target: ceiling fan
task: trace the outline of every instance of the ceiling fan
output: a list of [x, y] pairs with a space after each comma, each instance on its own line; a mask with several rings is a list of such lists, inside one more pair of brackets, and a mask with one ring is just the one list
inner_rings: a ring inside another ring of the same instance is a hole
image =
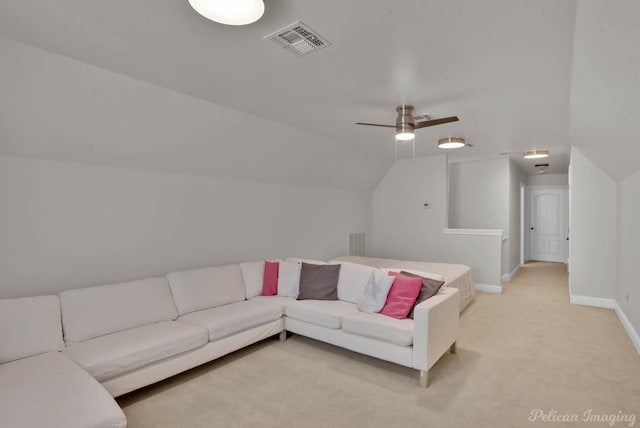
[[458, 117], [454, 116], [436, 119], [431, 119], [416, 122], [415, 118], [413, 116], [414, 107], [410, 105], [402, 105], [396, 107], [397, 114], [396, 123], [395, 125], [389, 125], [359, 122], [355, 124], [361, 125], [396, 128], [396, 139], [400, 141], [407, 141], [414, 138], [414, 130], [426, 127], [434, 126], [447, 123], [459, 121]]
[[[397, 116], [395, 125], [391, 125], [368, 123], [358, 122], [357, 125], [373, 126], [382, 127], [395, 128], [396, 132], [396, 146], [395, 151], [397, 160], [397, 147], [398, 141], [413, 141], [413, 160], [415, 164], [415, 129], [417, 129], [444, 124], [459, 121], [458, 116], [452, 116], [443, 118], [435, 119], [428, 115], [425, 115], [414, 118], [413, 113], [414, 107], [410, 105], [401, 105], [396, 107]], [[462, 141], [462, 145], [469, 145], [464, 143], [464, 139], [456, 138]], [[451, 142], [451, 136], [448, 141]], [[417, 118], [421, 120], [416, 121]]]

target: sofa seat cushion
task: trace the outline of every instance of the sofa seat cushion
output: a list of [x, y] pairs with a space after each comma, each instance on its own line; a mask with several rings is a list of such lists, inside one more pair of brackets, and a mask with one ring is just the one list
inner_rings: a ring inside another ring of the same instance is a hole
[[292, 301], [287, 303], [285, 307], [285, 315], [288, 317], [320, 326], [324, 327], [337, 329], [341, 328], [343, 316], [358, 313], [356, 305], [347, 302], [339, 301], [315, 300], [304, 300], [300, 301]]
[[47, 427], [83, 428], [117, 428], [126, 426], [125, 416], [114, 400], [104, 388], [84, 370], [60, 352], [50, 352], [0, 365], [0, 426], [16, 428]]
[[95, 378], [99, 381], [103, 381], [153, 363], [188, 351], [202, 346], [208, 342], [208, 331], [202, 327], [187, 323], [172, 321], [166, 321], [115, 333], [99, 337], [67, 346], [63, 352], [83, 367]]
[[218, 340], [249, 329], [281, 318], [283, 313], [282, 306], [276, 303], [269, 303], [262, 301], [244, 301], [190, 313], [179, 318], [178, 321], [192, 323], [203, 327], [207, 329], [209, 333], [209, 340], [212, 341]]
[[397, 319], [380, 314], [372, 314], [360, 312], [358, 313], [345, 316], [342, 321], [342, 329], [347, 332], [376, 339], [386, 342], [402, 346], [411, 346], [413, 342], [414, 323], [412, 319]]

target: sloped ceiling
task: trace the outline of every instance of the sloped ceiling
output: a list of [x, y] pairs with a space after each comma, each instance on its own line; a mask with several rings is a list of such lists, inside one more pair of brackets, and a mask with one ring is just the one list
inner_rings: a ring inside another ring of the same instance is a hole
[[617, 0], [613, 2], [589, 1], [580, 0], [578, 5], [572, 78], [570, 139], [572, 144], [580, 148], [582, 152], [614, 178], [620, 180], [640, 168], [640, 20], [640, 2], [633, 0]]
[[[457, 114], [461, 122], [417, 131], [416, 156], [440, 154], [435, 141], [448, 135], [461, 135], [476, 147], [449, 152], [452, 160], [497, 158], [501, 152], [519, 152], [512, 156], [529, 175], [535, 173], [532, 161], [523, 161], [519, 153], [530, 148], [551, 149], [549, 173], [566, 172], [569, 149], [570, 100], [576, 2], [563, 0], [438, 0], [384, 0], [323, 1], [265, 0], [266, 14], [259, 22], [245, 27], [230, 27], [210, 22], [195, 13], [184, 0], [98, 1], [60, 0], [53, 2], [0, 0], [0, 53], [3, 59], [0, 89], [11, 96], [0, 97], [0, 154], [46, 158], [205, 175], [218, 175], [356, 190], [372, 190], [394, 160], [393, 130], [355, 126], [355, 121], [394, 123], [396, 104], [413, 104], [418, 112], [440, 117]], [[331, 42], [333, 46], [298, 59], [261, 37], [300, 19]], [[411, 156], [410, 147], [402, 146], [399, 157]], [[62, 126], [75, 114], [74, 126]]]

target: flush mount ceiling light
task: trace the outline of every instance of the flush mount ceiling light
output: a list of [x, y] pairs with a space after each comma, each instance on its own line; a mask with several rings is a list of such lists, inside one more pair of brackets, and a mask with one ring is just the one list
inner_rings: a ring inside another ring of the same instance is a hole
[[466, 145], [465, 140], [464, 138], [458, 137], [446, 137], [448, 138], [443, 138], [439, 140], [438, 141], [438, 147], [444, 149], [452, 149], [464, 147]]
[[527, 159], [535, 159], [544, 158], [549, 156], [549, 151], [547, 150], [530, 150], [525, 152], [524, 153], [524, 158]]
[[261, 18], [264, 12], [264, 4], [263, 0], [189, 0], [189, 5], [201, 15], [210, 20], [227, 25], [246, 25], [254, 22]]
[[537, 169], [539, 174], [543, 174], [549, 166], [549, 164], [548, 163], [545, 163], [541, 164], [536, 164], [534, 165], [536, 169]]

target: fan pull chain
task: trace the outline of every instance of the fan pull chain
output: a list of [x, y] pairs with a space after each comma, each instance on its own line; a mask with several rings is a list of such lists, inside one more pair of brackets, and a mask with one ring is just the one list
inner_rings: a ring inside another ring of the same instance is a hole
[[415, 165], [415, 136], [412, 140], [412, 152], [413, 162]]

